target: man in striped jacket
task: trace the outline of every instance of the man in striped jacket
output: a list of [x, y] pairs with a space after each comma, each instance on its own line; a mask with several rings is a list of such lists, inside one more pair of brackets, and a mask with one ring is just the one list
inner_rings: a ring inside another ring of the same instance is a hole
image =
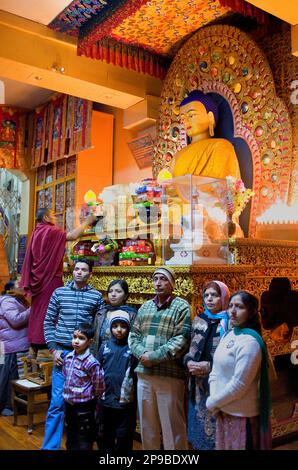
[[64, 381], [64, 377], [62, 373], [63, 357], [72, 350], [72, 338], [73, 332], [80, 323], [93, 323], [95, 316], [104, 305], [101, 293], [100, 293], [89, 285], [88, 281], [92, 273], [92, 266], [88, 260], [82, 259], [75, 262], [73, 274], [73, 281], [68, 282], [66, 286], [60, 287], [53, 292], [47, 311], [44, 323], [44, 334], [47, 345], [54, 357], [54, 365], [52, 377], [52, 393], [51, 402], [48, 411], [45, 428], [45, 434], [42, 449], [47, 450], [60, 450], [63, 431], [64, 411], [64, 401], [62, 396]]

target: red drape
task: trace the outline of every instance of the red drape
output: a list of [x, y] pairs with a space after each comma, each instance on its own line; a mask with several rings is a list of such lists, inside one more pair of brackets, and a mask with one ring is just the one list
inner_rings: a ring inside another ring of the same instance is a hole
[[261, 24], [266, 24], [268, 21], [268, 17], [264, 11], [247, 2], [243, 0], [219, 0], [220, 4], [224, 7], [229, 7], [234, 11], [240, 13], [245, 16], [249, 16], [254, 18]]
[[119, 42], [116, 47], [115, 41], [103, 40], [92, 45], [92, 47], [88, 46], [78, 46], [78, 55], [84, 55], [87, 57], [100, 60], [132, 70], [163, 79], [167, 73], [168, 67], [168, 62], [162, 58], [156, 55], [156, 56], [147, 51], [141, 49], [137, 50], [130, 46]]

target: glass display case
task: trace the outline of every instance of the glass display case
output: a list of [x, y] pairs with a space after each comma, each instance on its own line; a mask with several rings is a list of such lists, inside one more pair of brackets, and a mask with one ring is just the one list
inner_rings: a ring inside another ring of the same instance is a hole
[[227, 200], [227, 189], [226, 180], [189, 175], [186, 175], [161, 182], [162, 189], [161, 204], [161, 234], [163, 263], [171, 265], [189, 265], [196, 264], [200, 265], [227, 264], [231, 262], [228, 246], [228, 230], [226, 204]]
[[[160, 183], [150, 178], [143, 180], [142, 184], [128, 185], [116, 185], [106, 188], [103, 193], [104, 200], [100, 208], [101, 215], [97, 224], [93, 229], [84, 235], [85, 247], [81, 246], [81, 242], [74, 245], [71, 259], [77, 259], [81, 256], [92, 256], [95, 265], [141, 266], [167, 264], [171, 265], [214, 264], [227, 264], [231, 262], [228, 244], [226, 206], [227, 195], [226, 180], [187, 175]], [[80, 214], [84, 218], [88, 215], [90, 208], [85, 203]]]

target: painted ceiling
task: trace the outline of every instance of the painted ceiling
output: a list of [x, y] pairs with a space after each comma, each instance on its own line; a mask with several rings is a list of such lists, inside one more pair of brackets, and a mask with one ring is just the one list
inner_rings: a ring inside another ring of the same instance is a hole
[[73, 0], [48, 26], [57, 31], [78, 37], [78, 54], [113, 63], [118, 66], [125, 67], [162, 78], [165, 74], [171, 59], [184, 38], [188, 37], [194, 31], [233, 11], [240, 11], [245, 15], [256, 16], [261, 11], [241, 0]]
[[94, 40], [100, 40], [107, 35], [119, 41], [146, 48], [160, 54], [167, 54], [174, 44], [193, 31], [228, 12], [231, 8], [222, 6], [218, 0], [115, 0], [75, 0], [48, 25], [53, 29], [79, 37], [81, 44], [91, 45]]

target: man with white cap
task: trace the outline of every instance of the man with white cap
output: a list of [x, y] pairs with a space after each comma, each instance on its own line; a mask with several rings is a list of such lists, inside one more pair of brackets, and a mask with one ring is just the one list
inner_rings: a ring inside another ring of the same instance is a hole
[[160, 434], [162, 432], [163, 445], [165, 450], [188, 450], [184, 404], [185, 374], [182, 364], [181, 358], [185, 353], [189, 345], [190, 329], [190, 307], [187, 301], [173, 295], [175, 284], [175, 273], [170, 267], [159, 267], [154, 271], [153, 280], [156, 295], [153, 299], [144, 303], [139, 310], [129, 336], [129, 345], [132, 352], [139, 360], [139, 364], [136, 369], [138, 376], [138, 401], [142, 441], [144, 450], [159, 450], [161, 445]]

